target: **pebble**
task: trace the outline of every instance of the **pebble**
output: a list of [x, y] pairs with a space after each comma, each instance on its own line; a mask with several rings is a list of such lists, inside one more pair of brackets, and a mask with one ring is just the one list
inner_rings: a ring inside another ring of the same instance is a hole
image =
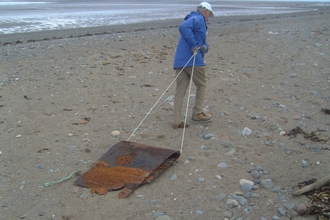
[[283, 216], [287, 215], [286, 214], [286, 210], [282, 208], [278, 208], [278, 212]]
[[203, 139], [209, 139], [214, 135], [207, 133], [206, 134], [205, 133], [203, 137], [205, 138]]
[[227, 199], [226, 204], [229, 208], [237, 207], [239, 205], [238, 201], [237, 201], [233, 199]]
[[233, 149], [229, 150], [231, 151], [225, 153], [224, 155], [227, 156], [232, 156], [236, 151]]
[[156, 212], [154, 213], [153, 214], [154, 217], [164, 216], [166, 214], [163, 212]]
[[260, 183], [264, 186], [263, 187], [268, 189], [274, 186], [273, 185], [273, 184], [271, 180], [269, 179], [264, 179], [260, 181], [262, 182]]
[[255, 170], [251, 172], [251, 177], [254, 178], [259, 178], [260, 177], [260, 173], [256, 170]]
[[158, 220], [170, 220], [171, 218], [167, 215], [161, 215], [163, 216], [159, 216], [155, 219]]
[[224, 199], [225, 199], [226, 195], [224, 193], [220, 193], [220, 194], [214, 197], [214, 199], [220, 201]]
[[253, 185], [255, 184], [251, 181], [246, 179], [241, 179], [240, 178], [239, 183], [241, 186], [245, 183], [250, 183], [248, 184]]
[[38, 166], [39, 169], [46, 169], [46, 167], [44, 165], [40, 164]]
[[209, 148], [207, 146], [203, 145], [201, 147], [202, 150], [208, 150]]
[[223, 217], [228, 218], [232, 217], [232, 213], [230, 211], [226, 211], [223, 213]]
[[116, 137], [120, 135], [120, 132], [117, 130], [115, 130], [111, 132], [111, 135], [114, 137]]
[[222, 162], [217, 165], [217, 166], [221, 168], [226, 168], [229, 166], [224, 162]]
[[283, 205], [288, 211], [289, 209], [289, 211], [294, 209], [295, 208], [295, 204], [291, 203], [284, 203]]
[[305, 160], [300, 161], [302, 162], [302, 167], [309, 167], [311, 165]]
[[74, 135], [72, 133], [68, 133], [68, 136], [71, 137]]
[[195, 161], [196, 160], [195, 157], [191, 156], [189, 156], [188, 159], [190, 161]]
[[199, 215], [203, 215], [204, 213], [204, 212], [200, 210], [196, 210], [195, 213]]
[[252, 184], [251, 184], [247, 182], [246, 182], [242, 184], [241, 189], [243, 192], [250, 192], [252, 189]]
[[219, 180], [221, 180], [221, 176], [220, 175], [216, 175], [215, 178]]
[[251, 135], [252, 134], [252, 130], [247, 127], [245, 127], [242, 131], [242, 135], [245, 136]]
[[174, 180], [172, 181], [177, 180], [177, 175], [175, 174], [173, 174], [170, 179], [170, 180]]
[[277, 186], [273, 188], [270, 190], [273, 192], [280, 192], [281, 191], [281, 187]]
[[204, 182], [205, 178], [198, 178], [199, 183], [200, 182]]

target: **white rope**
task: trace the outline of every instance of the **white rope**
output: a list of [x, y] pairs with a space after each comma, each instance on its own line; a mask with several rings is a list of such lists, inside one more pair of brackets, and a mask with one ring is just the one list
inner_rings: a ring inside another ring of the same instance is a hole
[[184, 126], [183, 131], [181, 145], [180, 150], [180, 154], [182, 154], [183, 145], [185, 134], [187, 119], [189, 104], [191, 89], [193, 77], [194, 71], [195, 61], [196, 55], [192, 55], [194, 56], [192, 70], [189, 86], [187, 101], [186, 109], [185, 114]]
[[[165, 94], [167, 91], [175, 81], [181, 73], [185, 67], [186, 67], [193, 57], [195, 57], [195, 55], [192, 55], [191, 57], [181, 70], [170, 84], [163, 93], [160, 97], [152, 107], [142, 120], [138, 125], [133, 131], [132, 133], [127, 140], [128, 142], [130, 139], [139, 128], [140, 126], [148, 116], [154, 108]], [[195, 58], [194, 61], [195, 63]], [[181, 148], [182, 150], [182, 147]]]

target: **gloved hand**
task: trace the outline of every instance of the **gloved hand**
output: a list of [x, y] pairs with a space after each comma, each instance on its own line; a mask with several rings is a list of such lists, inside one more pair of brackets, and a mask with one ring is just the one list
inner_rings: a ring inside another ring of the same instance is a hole
[[207, 51], [207, 47], [205, 45], [201, 45], [203, 46], [200, 46], [199, 50], [203, 53], [205, 53]]
[[191, 53], [192, 51], [193, 55], [197, 55], [198, 51], [198, 47], [196, 46], [191, 48]]

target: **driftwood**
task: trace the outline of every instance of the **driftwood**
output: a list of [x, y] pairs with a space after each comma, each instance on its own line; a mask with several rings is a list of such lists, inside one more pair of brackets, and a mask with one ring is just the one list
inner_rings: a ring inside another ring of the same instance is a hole
[[294, 192], [294, 195], [300, 195], [313, 190], [316, 189], [317, 189], [325, 185], [329, 182], [330, 182], [330, 176], [323, 178], [309, 185], [304, 187], [301, 189]]

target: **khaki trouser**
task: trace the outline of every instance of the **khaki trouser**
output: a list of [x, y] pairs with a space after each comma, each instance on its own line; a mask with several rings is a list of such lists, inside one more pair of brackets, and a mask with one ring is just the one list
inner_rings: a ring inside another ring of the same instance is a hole
[[[185, 67], [183, 70], [181, 69], [176, 69], [176, 74], [180, 74], [177, 79], [176, 78], [176, 83], [177, 83], [174, 101], [174, 124], [180, 124], [182, 121], [182, 112], [183, 100], [190, 82], [190, 78], [192, 71], [192, 67]], [[195, 105], [193, 108], [192, 113], [195, 114], [201, 113], [203, 110], [204, 101], [206, 89], [206, 81], [207, 81], [205, 72], [206, 68], [205, 66], [195, 66], [193, 72], [193, 81], [196, 87], [196, 90]], [[182, 70], [181, 74], [180, 72]]]

